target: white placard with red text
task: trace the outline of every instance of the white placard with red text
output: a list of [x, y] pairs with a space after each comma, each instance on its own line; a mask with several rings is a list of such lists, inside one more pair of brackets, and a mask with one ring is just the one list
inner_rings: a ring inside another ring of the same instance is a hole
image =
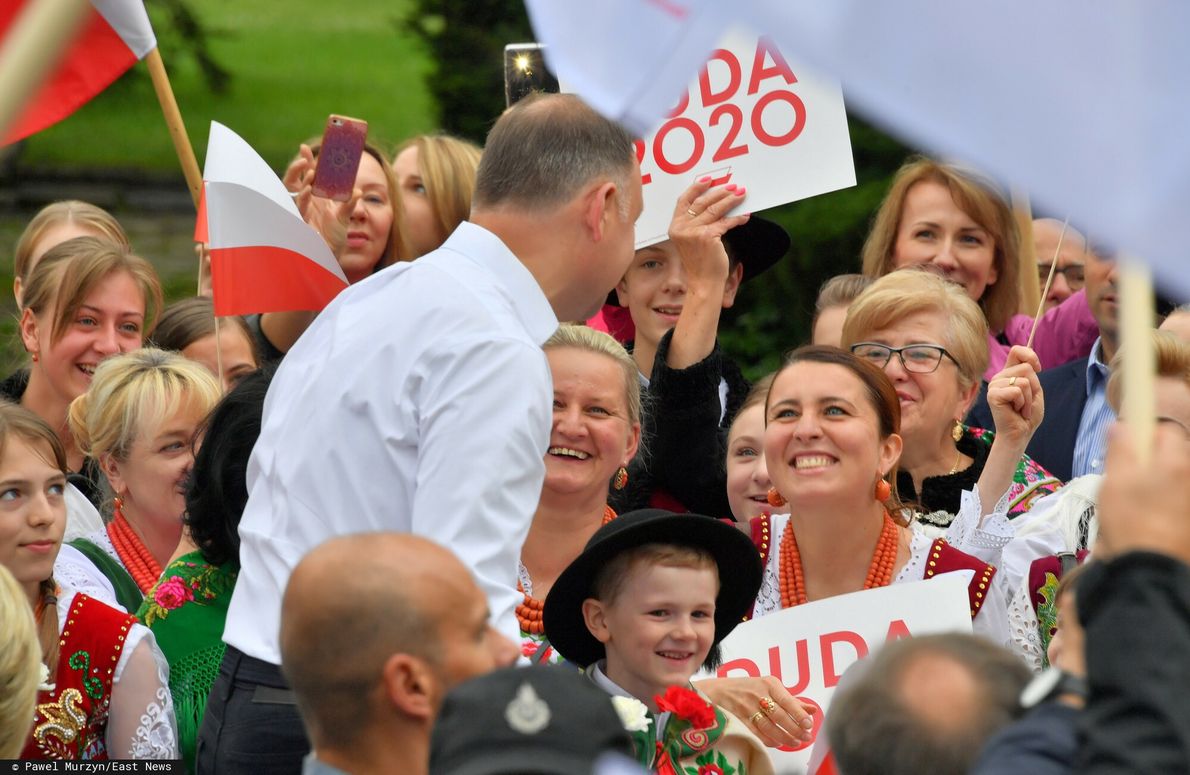
[[[723, 661], [717, 675], [730, 677], [773, 676], [782, 681], [792, 694], [826, 711], [840, 677], [851, 664], [879, 648], [884, 642], [910, 636], [942, 632], [972, 632], [967, 587], [971, 573], [954, 571], [925, 581], [900, 584], [844, 595], [791, 608], [740, 624], [722, 643]], [[797, 750], [767, 749], [778, 772], [805, 773], [814, 745], [813, 740]], [[823, 714], [815, 712], [816, 739], [822, 732]]]
[[664, 122], [648, 137], [635, 143], [642, 171], [644, 210], [636, 225], [636, 247], [640, 248], [665, 239], [678, 195], [694, 181], [708, 175], [718, 184], [734, 183], [748, 189], [741, 211], [754, 212], [857, 184], [840, 82], [803, 68], [768, 37], [733, 30], [726, 35]]

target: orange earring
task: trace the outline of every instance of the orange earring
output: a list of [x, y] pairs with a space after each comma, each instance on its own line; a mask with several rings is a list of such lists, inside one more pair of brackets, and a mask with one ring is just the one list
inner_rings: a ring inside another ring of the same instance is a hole
[[779, 508], [787, 504], [787, 501], [775, 487], [770, 487], [766, 494], [766, 498], [769, 504], [775, 508]]
[[890, 483], [882, 477], [876, 481], [874, 494], [877, 501], [882, 503], [888, 501], [891, 497], [892, 491]]
[[39, 355], [36, 351], [31, 353], [31, 358], [34, 363], [37, 363], [39, 360]]

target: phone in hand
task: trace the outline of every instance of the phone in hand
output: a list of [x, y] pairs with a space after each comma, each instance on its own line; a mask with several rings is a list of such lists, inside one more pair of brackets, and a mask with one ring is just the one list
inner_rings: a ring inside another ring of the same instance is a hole
[[504, 51], [504, 69], [506, 106], [510, 107], [530, 93], [535, 91], [553, 93], [560, 91], [558, 79], [545, 67], [543, 54], [544, 46], [535, 43], [506, 44]]
[[333, 114], [328, 117], [318, 154], [312, 189], [313, 195], [341, 202], [350, 201], [366, 139], [368, 126], [366, 121]]

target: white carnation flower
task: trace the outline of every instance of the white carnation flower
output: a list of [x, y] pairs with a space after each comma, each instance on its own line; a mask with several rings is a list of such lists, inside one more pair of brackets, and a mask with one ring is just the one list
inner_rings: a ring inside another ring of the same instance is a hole
[[612, 703], [625, 729], [630, 732], [646, 731], [652, 722], [648, 715], [647, 707], [641, 702], [635, 698], [620, 696], [612, 696]]
[[56, 688], [54, 684], [49, 683], [49, 668], [43, 663], [40, 664], [39, 684], [38, 691], [52, 691]]

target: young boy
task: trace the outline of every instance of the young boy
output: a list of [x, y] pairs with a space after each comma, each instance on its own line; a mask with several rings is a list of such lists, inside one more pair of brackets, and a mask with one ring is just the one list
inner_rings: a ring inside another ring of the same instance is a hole
[[789, 249], [790, 237], [781, 226], [761, 218], [727, 214], [742, 201], [744, 190], [732, 185], [712, 188], [702, 180], [686, 190], [676, 205], [667, 240], [639, 249], [612, 297], [629, 311], [636, 331], [631, 350], [649, 397], [644, 430], [654, 454], [647, 461], [639, 455], [628, 468], [628, 488], [612, 494], [611, 505], [621, 512], [652, 505], [725, 517], [731, 514], [725, 495], [724, 454], [726, 430], [750, 386], [738, 367], [718, 348], [717, 333], [722, 310], [731, 306], [741, 283], [753, 279], [781, 259]]
[[690, 679], [704, 664], [711, 665], [718, 660], [718, 644], [750, 610], [760, 585], [761, 569], [756, 550], [740, 530], [706, 517], [648, 509], [622, 515], [598, 530], [577, 559], [561, 574], [547, 598], [543, 614], [546, 637], [565, 659], [582, 667], [595, 684], [609, 693], [627, 718], [637, 711], [636, 724], [628, 724], [637, 758], [644, 767], [657, 774], [717, 772], [736, 775], [766, 775], [774, 771], [763, 746], [743, 723], [692, 689]]

